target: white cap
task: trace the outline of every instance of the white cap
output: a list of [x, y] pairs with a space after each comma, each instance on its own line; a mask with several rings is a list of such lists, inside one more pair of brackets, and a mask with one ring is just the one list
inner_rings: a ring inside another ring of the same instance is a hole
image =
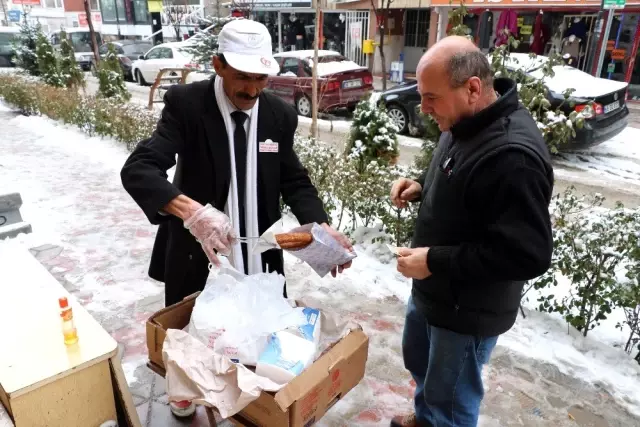
[[218, 36], [218, 53], [223, 54], [228, 64], [232, 67], [243, 72], [258, 74], [277, 75], [280, 70], [278, 63], [272, 55], [272, 40], [269, 32], [263, 24], [255, 21], [244, 19], [235, 19], [224, 25]]

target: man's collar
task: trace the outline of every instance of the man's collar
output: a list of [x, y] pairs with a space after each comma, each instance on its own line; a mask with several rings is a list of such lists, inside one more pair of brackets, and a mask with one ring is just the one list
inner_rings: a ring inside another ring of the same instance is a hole
[[499, 78], [494, 80], [494, 89], [498, 95], [498, 99], [490, 105], [472, 116], [463, 118], [451, 128], [451, 132], [454, 138], [465, 140], [471, 138], [488, 126], [498, 120], [509, 115], [518, 108], [519, 102], [517, 88], [515, 81], [505, 78]]

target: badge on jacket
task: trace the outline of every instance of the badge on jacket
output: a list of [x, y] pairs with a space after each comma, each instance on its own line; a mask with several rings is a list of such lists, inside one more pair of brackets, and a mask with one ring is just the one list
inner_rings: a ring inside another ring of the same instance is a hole
[[273, 142], [270, 138], [265, 141], [259, 143], [259, 152], [262, 153], [278, 153], [279, 149], [279, 145], [277, 142]]

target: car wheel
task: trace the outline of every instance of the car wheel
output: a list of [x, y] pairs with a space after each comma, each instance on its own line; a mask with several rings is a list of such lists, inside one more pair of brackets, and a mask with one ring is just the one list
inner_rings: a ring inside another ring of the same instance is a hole
[[141, 70], [136, 70], [135, 74], [137, 83], [141, 86], [146, 86], [147, 84], [145, 80], [140, 71]]
[[408, 127], [408, 117], [406, 111], [400, 106], [395, 104], [387, 107], [387, 113], [394, 122], [398, 128], [400, 134], [406, 134]]
[[310, 99], [305, 95], [300, 95], [296, 101], [296, 109], [299, 115], [307, 117], [310, 117], [312, 112], [312, 105]]

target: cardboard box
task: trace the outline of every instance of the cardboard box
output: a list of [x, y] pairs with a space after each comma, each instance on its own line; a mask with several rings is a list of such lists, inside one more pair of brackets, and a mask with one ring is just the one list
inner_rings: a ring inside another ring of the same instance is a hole
[[[310, 367], [275, 394], [263, 392], [258, 399], [249, 404], [245, 409], [235, 416], [233, 421], [240, 425], [268, 427], [308, 427], [314, 424], [339, 400], [360, 382], [364, 375], [368, 352], [368, 337], [361, 329], [351, 332], [317, 360]], [[162, 356], [162, 349], [167, 329], [183, 329], [188, 325], [198, 292], [178, 303], [163, 309], [151, 316], [147, 322], [147, 343], [149, 354], [149, 367], [161, 375], [165, 375], [165, 368]]]

